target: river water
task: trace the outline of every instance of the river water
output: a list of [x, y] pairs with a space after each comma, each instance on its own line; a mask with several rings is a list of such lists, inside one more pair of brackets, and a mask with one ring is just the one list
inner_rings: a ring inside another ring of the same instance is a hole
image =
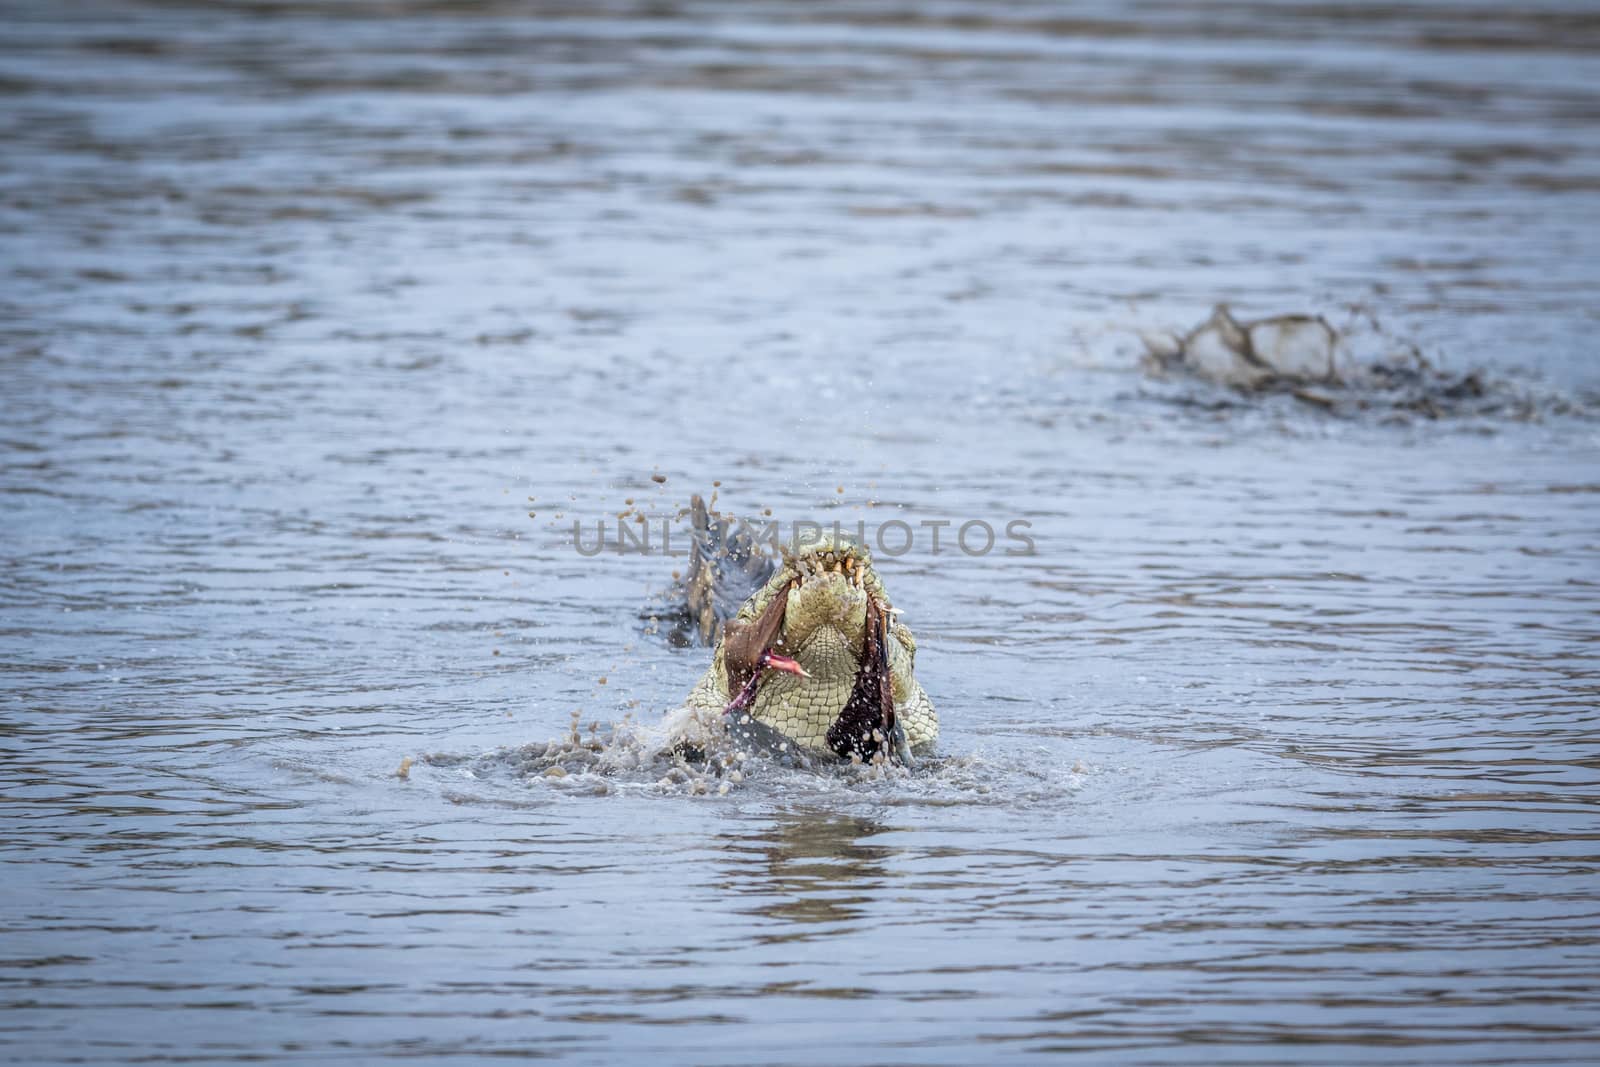
[[[958, 1064], [1057, 1060], [1130, 1063], [1591, 1063], [1600, 1058], [1600, 580], [1600, 20], [1586, 3], [842, 3], [6, 2], [0, 5], [0, 411], [0, 1058], [20, 1063], [467, 1061]], [[937, 759], [887, 780], [760, 766], [729, 792], [698, 796], [653, 774], [528, 776], [515, 750], [584, 722], [653, 721], [688, 691], [709, 653], [672, 647], [639, 616], [681, 560], [574, 551], [571, 531], [632, 507], [662, 517], [717, 481], [724, 504], [789, 520], [1029, 523], [1034, 554], [879, 553], [879, 570], [920, 641], [918, 672], [945, 724]], [[1177, 395], [1140, 377], [1137, 333], [1198, 323], [1222, 300], [1242, 316], [1319, 312], [1529, 399], [1518, 414], [1332, 416], [1289, 399]]]

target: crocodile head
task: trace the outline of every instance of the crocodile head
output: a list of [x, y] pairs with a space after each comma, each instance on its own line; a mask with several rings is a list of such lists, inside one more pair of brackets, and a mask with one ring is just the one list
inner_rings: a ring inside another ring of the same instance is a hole
[[727, 624], [710, 670], [689, 699], [694, 706], [721, 706], [734, 726], [748, 725], [776, 733], [806, 749], [866, 760], [895, 759], [911, 764], [911, 747], [931, 743], [937, 733], [937, 717], [913, 675], [915, 644], [908, 629], [899, 623], [866, 547], [849, 537], [825, 536], [786, 556], [775, 572]]
[[842, 536], [838, 541], [830, 538], [809, 546], [796, 555], [786, 570], [791, 573], [786, 592], [782, 629], [784, 642], [797, 648], [825, 626], [844, 642], [858, 644], [865, 639], [870, 599], [876, 593], [880, 606], [886, 602], [866, 548]]

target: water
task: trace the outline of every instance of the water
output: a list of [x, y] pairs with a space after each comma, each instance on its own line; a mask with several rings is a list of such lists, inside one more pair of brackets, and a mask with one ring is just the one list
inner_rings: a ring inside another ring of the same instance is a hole
[[[759, 4], [258, 3], [5, 4], [0, 42], [0, 348], [5, 352], [0, 603], [0, 1057], [30, 1063], [555, 1059], [575, 1063], [971, 1063], [1083, 1058], [1126, 1063], [1588, 1063], [1600, 1057], [1599, 761], [1600, 425], [1592, 418], [1600, 252], [1600, 22], [1585, 4]], [[768, 766], [720, 797], [655, 786], [655, 774], [525, 778], [514, 751], [585, 721], [653, 720], [686, 693], [707, 659], [643, 632], [637, 614], [676, 562], [573, 552], [570, 527], [637, 506], [661, 515], [714, 482], [739, 510], [788, 518], [1031, 521], [1036, 556], [880, 555], [880, 572], [920, 639], [919, 675], [944, 715], [941, 759], [912, 778], [866, 781]], [[1479, 368], [1518, 389], [1573, 401], [1518, 418], [1334, 419], [1290, 402], [1185, 406], [1140, 379], [1137, 330], [1193, 326], [1221, 299], [1246, 316], [1305, 311], [1377, 324], [1454, 373]]]

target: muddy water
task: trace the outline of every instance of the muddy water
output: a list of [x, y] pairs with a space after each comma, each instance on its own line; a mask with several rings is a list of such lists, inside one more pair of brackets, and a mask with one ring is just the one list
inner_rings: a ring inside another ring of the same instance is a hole
[[[0, 462], [0, 1057], [30, 1063], [555, 1059], [577, 1063], [977, 1063], [1061, 1057], [1130, 1063], [1584, 1063], [1600, 1058], [1599, 423], [1592, 419], [1600, 255], [1600, 22], [1580, 4], [686, 4], [178, 3], [55, 5], [0, 4], [0, 333], [5, 373]], [[921, 642], [919, 673], [945, 718], [940, 759], [911, 777], [872, 782], [765, 767], [724, 796], [692, 797], [645, 774], [527, 778], [513, 751], [585, 720], [655, 719], [687, 690], [706, 660], [642, 632], [637, 613], [677, 561], [573, 552], [570, 522], [669, 511], [716, 479], [731, 505], [788, 519], [1031, 522], [1035, 556], [912, 551], [879, 567]], [[1139, 377], [1137, 330], [1192, 326], [1222, 299], [1247, 316], [1306, 310], [1370, 324], [1457, 373], [1476, 368], [1534, 397], [1526, 418], [1331, 418], [1293, 403], [1180, 404]]]

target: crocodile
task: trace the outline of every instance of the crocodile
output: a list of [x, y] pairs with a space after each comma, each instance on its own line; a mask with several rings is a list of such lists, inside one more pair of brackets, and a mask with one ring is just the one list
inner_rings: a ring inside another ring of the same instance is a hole
[[685, 708], [720, 715], [732, 734], [791, 743], [806, 753], [861, 762], [914, 764], [913, 750], [926, 751], [937, 739], [939, 724], [936, 710], [914, 675], [916, 640], [891, 603], [865, 546], [848, 536], [826, 534], [784, 556], [765, 583], [722, 625], [711, 665], [686, 699]]

